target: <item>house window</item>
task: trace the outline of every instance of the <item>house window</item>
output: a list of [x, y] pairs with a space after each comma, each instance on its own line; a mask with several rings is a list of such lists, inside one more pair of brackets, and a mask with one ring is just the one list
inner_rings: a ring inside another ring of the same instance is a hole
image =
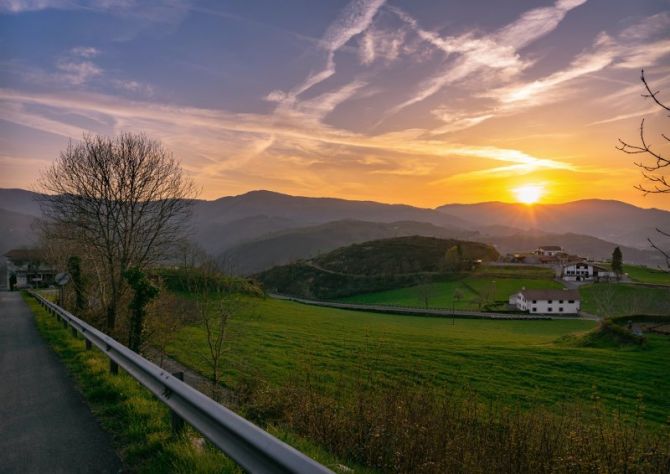
[[553, 300], [548, 300], [548, 304], [552, 304]]
[[547, 310], [548, 312], [552, 312], [553, 311], [551, 307], [550, 306]]
[[564, 301], [565, 300], [559, 300], [559, 304], [562, 304]]
[[537, 308], [535, 307], [533, 307], [532, 310], [532, 312], [537, 312]]
[[535, 304], [537, 303], [537, 300], [532, 300], [532, 303]]
[[570, 304], [573, 304], [574, 302], [574, 300], [568, 300], [569, 305]]
[[559, 312], [563, 312], [563, 307], [559, 307]]

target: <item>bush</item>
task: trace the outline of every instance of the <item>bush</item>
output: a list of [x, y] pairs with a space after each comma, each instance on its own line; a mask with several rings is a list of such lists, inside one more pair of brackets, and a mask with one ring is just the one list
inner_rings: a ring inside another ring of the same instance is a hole
[[618, 414], [605, 412], [596, 401], [591, 406], [567, 405], [558, 414], [542, 409], [525, 410], [495, 404], [483, 405], [470, 394], [443, 393], [430, 389], [410, 389], [403, 387], [375, 391], [362, 385], [335, 399], [321, 393], [307, 376], [285, 387], [259, 387], [247, 408], [247, 416], [283, 425], [317, 442], [336, 455], [384, 472], [411, 473], [476, 472], [666, 472], [670, 467], [670, 437], [667, 430], [657, 433], [639, 430], [639, 417], [627, 419]]

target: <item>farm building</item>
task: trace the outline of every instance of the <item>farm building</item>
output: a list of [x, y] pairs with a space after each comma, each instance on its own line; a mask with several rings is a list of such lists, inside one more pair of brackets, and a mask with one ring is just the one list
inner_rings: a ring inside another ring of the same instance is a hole
[[577, 262], [562, 267], [562, 279], [566, 281], [596, 281], [607, 280], [616, 278], [616, 274], [610, 270], [587, 262]]
[[4, 254], [7, 260], [6, 269], [6, 284], [8, 289], [10, 286], [10, 280], [13, 274], [16, 279], [16, 288], [37, 287], [42, 287], [52, 284], [56, 271], [52, 266], [46, 263], [40, 251], [36, 249], [14, 249]]
[[562, 247], [558, 246], [546, 245], [548, 246], [541, 246], [536, 250], [535, 254], [545, 257], [555, 257], [560, 254], [564, 253]]
[[524, 289], [510, 296], [509, 300], [509, 304], [519, 310], [531, 313], [544, 314], [577, 314], [580, 309], [580, 298], [578, 290], [556, 289], [542, 289], [528, 290]]

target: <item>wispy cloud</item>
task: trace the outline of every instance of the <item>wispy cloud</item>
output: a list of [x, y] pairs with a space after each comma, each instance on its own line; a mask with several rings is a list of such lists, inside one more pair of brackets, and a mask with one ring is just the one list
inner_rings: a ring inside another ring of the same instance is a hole
[[138, 95], [146, 97], [152, 97], [154, 94], [154, 89], [151, 85], [132, 80], [111, 79], [110, 83], [117, 89], [128, 92]]
[[[472, 146], [445, 142], [441, 140], [425, 140], [420, 137], [421, 131], [393, 133], [369, 137], [316, 124], [306, 128], [300, 123], [278, 121], [276, 117], [252, 114], [232, 114], [220, 111], [194, 108], [161, 106], [147, 102], [126, 101], [115, 97], [87, 93], [51, 94], [29, 94], [5, 89], [0, 91], [0, 95], [6, 119], [31, 127], [78, 138], [77, 128], [56, 128], [53, 123], [42, 123], [40, 114], [25, 112], [24, 105], [37, 105], [50, 108], [61, 113], [74, 114], [94, 112], [104, 114], [116, 122], [115, 132], [124, 129], [144, 129], [162, 139], [170, 140], [174, 132], [184, 139], [179, 147], [183, 149], [187, 141], [189, 153], [204, 148], [203, 154], [220, 153], [222, 136], [228, 137], [231, 144], [243, 136], [248, 141], [250, 149], [265, 150], [276, 141], [286, 141], [309, 148], [314, 144], [342, 146], [396, 156], [422, 156], [434, 159], [448, 159], [455, 156], [474, 157], [523, 165], [529, 167], [559, 169], [573, 169], [570, 165], [557, 161], [529, 155], [518, 150], [484, 146]], [[235, 155], [228, 155], [217, 159], [236, 161]], [[190, 141], [185, 137], [193, 132]], [[267, 144], [259, 147], [258, 142]]]
[[100, 51], [96, 48], [92, 47], [79, 46], [71, 49], [70, 52], [75, 56], [86, 58], [92, 58], [99, 55]]
[[92, 78], [100, 76], [103, 72], [101, 68], [89, 61], [85, 61], [77, 62], [65, 59], [63, 60], [59, 60], [56, 65], [59, 71], [54, 77], [57, 80], [66, 82], [73, 85], [80, 85], [86, 83]]
[[505, 78], [515, 77], [533, 62], [521, 58], [518, 51], [529, 44], [554, 30], [570, 10], [584, 3], [587, 0], [559, 0], [551, 7], [533, 9], [523, 14], [514, 22], [489, 35], [479, 35], [473, 31], [457, 36], [442, 37], [434, 32], [423, 29], [418, 25], [417, 21], [398, 8], [392, 9], [398, 16], [415, 30], [420, 37], [444, 53], [446, 61], [436, 74], [421, 82], [412, 96], [391, 109], [389, 115], [395, 114], [405, 108], [429, 98], [446, 86], [465, 79], [485, 69], [497, 70]]
[[325, 50], [324, 66], [320, 69], [311, 73], [307, 77], [288, 92], [276, 90], [269, 93], [266, 99], [279, 102], [278, 112], [284, 112], [293, 108], [299, 96], [335, 74], [336, 68], [334, 57], [336, 52], [345, 45], [353, 38], [367, 29], [379, 9], [386, 0], [352, 0], [345, 8], [334, 22], [328, 27], [319, 44], [321, 48]]
[[190, 5], [190, 0], [85, 0], [81, 1], [65, 0], [0, 0], [0, 13], [6, 13], [19, 14], [25, 12], [38, 11], [51, 9], [64, 10], [81, 10], [105, 13], [114, 15], [138, 18], [149, 22], [172, 23], [181, 20], [188, 12]]

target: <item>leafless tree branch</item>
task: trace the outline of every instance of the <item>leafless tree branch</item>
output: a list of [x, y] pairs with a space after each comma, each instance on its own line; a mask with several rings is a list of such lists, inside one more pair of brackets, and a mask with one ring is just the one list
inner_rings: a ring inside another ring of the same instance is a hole
[[81, 246], [99, 261], [110, 291], [107, 307], [107, 329], [114, 330], [118, 303], [124, 291], [123, 272], [132, 266], [144, 268], [162, 260], [171, 246], [180, 236], [190, 215], [190, 208], [196, 193], [193, 182], [185, 176], [178, 162], [159, 142], [141, 134], [125, 133], [113, 138], [84, 134], [82, 141], [75, 144], [71, 142], [52, 165], [44, 171], [39, 181], [39, 187], [42, 192], [41, 205], [46, 221], [48, 238], [72, 242]]

